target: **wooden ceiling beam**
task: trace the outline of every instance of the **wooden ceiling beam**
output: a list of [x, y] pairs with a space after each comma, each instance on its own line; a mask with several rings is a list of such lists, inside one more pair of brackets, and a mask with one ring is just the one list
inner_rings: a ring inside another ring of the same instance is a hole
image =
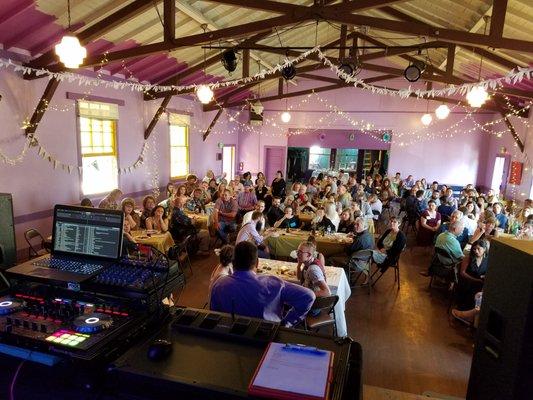
[[508, 128], [511, 135], [516, 144], [519, 148], [521, 152], [524, 152], [525, 147], [524, 144], [517, 133], [510, 119], [506, 116], [509, 111], [503, 101], [499, 97], [493, 97], [493, 102], [497, 110], [503, 118], [504, 122]]
[[[268, 0], [206, 0], [208, 1], [223, 4], [230, 5], [263, 11], [285, 14], [289, 12], [292, 13], [304, 12], [310, 7]], [[350, 12], [361, 12], [366, 10], [379, 8], [401, 2], [405, 2], [407, 0], [359, 0], [355, 1], [347, 1], [343, 3], [331, 5], [320, 6], [315, 6], [316, 9], [326, 8], [339, 13]]]
[[121, 60], [126, 60], [130, 58], [162, 52], [167, 52], [181, 48], [219, 40], [241, 37], [253, 33], [271, 30], [273, 27], [291, 25], [300, 21], [293, 16], [282, 16], [243, 24], [205, 33], [197, 34], [175, 39], [172, 43], [161, 42], [152, 44], [144, 45], [134, 48], [109, 53], [105, 55], [99, 55], [88, 57], [84, 63], [80, 68], [91, 66], [100, 65], [103, 61], [109, 62]]
[[164, 41], [171, 43], [175, 40], [176, 20], [176, 7], [175, 0], [164, 0]]
[[[152, 7], [154, 3], [152, 0], [136, 0], [105, 18], [84, 30], [76, 34], [82, 45], [86, 44], [93, 40], [98, 38], [110, 30]], [[50, 50], [28, 63], [27, 65], [34, 68], [38, 68], [45, 67], [51, 63], [59, 61], [55, 53], [55, 50]]]
[[147, 140], [150, 136], [161, 116], [166, 110], [167, 107], [172, 97], [172, 95], [166, 95], [162, 102], [144, 133], [144, 140]]
[[454, 69], [454, 64], [456, 49], [456, 45], [451, 43], [448, 47], [447, 53], [446, 64], [446, 77], [449, 78], [453, 77]]
[[[480, 47], [476, 47], [472, 45], [461, 44], [463, 45], [456, 45], [455, 54], [462, 49], [467, 50], [474, 53], [479, 54], [495, 63], [511, 70], [512, 69], [516, 68], [517, 64], [512, 61], [493, 52]], [[380, 9], [389, 15], [404, 21], [424, 24], [429, 27], [430, 26], [421, 21], [391, 7], [385, 7]], [[491, 14], [494, 6], [490, 6], [488, 10], [484, 14], [468, 31], [475, 34], [484, 24], [484, 17]], [[446, 59], [440, 65], [438, 69], [444, 68], [446, 64]], [[522, 67], [528, 66], [523, 63]]]
[[424, 24], [413, 22], [398, 21], [389, 19], [373, 17], [365, 15], [358, 15], [346, 13], [340, 13], [332, 12], [326, 8], [320, 12], [322, 18], [352, 26], [369, 26], [381, 30], [413, 35], [421, 35], [452, 43], [490, 47], [501, 49], [506, 49], [515, 51], [533, 53], [533, 41], [520, 40], [509, 38], [499, 38], [486, 35], [438, 27], [431, 26]]
[[216, 123], [221, 115], [224, 109], [225, 108], [220, 108], [217, 112], [206, 131], [204, 132], [203, 137], [203, 141], [205, 141], [211, 132]]
[[54, 78], [51, 78], [48, 83], [38, 104], [30, 120], [29, 126], [25, 130], [26, 135], [35, 133], [36, 130], [40, 122], [48, 108], [50, 102], [60, 82], [60, 81]]
[[[180, 80], [181, 80], [191, 75], [196, 72], [208, 67], [220, 61], [220, 54], [217, 54], [207, 59], [204, 64], [203, 61], [194, 65], [190, 67], [185, 70], [165, 79], [164, 81], [160, 83], [161, 86], [174, 85], [178, 84]], [[171, 92], [164, 92], [150, 91], [145, 93], [144, 98], [146, 100], [152, 100], [158, 98], [164, 97]], [[269, 31], [259, 33], [249, 38], [242, 42], [244, 44], [252, 44], [268, 35], [270, 33], [270, 29]]]
[[244, 78], [249, 77], [250, 73], [250, 51], [249, 49], [245, 49], [243, 50], [242, 59], [242, 77]]
[[491, 19], [489, 35], [496, 39], [503, 37], [503, 32], [505, 23], [505, 19], [507, 10], [507, 6], [508, 0], [493, 0], [493, 9]]

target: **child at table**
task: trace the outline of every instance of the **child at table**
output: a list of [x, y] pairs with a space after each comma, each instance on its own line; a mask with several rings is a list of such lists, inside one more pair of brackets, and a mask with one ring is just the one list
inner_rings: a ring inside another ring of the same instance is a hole
[[166, 212], [163, 206], [159, 205], [152, 209], [151, 216], [146, 219], [146, 228], [149, 230], [155, 230], [159, 231], [163, 233], [168, 231], [168, 219], [166, 215]]
[[225, 245], [218, 250], [219, 264], [215, 268], [212, 273], [210, 278], [209, 289], [209, 294], [211, 291], [211, 289], [214, 284], [220, 277], [225, 276], [232, 275], [233, 271], [232, 262], [233, 261], [234, 247], [231, 245]]

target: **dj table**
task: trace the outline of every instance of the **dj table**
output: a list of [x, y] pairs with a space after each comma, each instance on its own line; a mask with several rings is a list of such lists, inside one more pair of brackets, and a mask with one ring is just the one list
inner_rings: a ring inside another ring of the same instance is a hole
[[[222, 323], [232, 317], [227, 314], [215, 313], [206, 310], [178, 309], [178, 317], [171, 318], [160, 330], [133, 347], [118, 359], [108, 368], [86, 371], [79, 370], [68, 364], [49, 367], [26, 361], [19, 370], [14, 390], [16, 400], [65, 399], [160, 399], [168, 397], [187, 399], [232, 399], [255, 398], [247, 395], [247, 388], [266, 348], [268, 341], [309, 345], [334, 352], [333, 378], [329, 400], [359, 400], [361, 396], [361, 348], [359, 344], [348, 339], [335, 340], [325, 336], [272, 325], [272, 336], [254, 340], [250, 334], [235, 335], [220, 333], [216, 328], [209, 334], [198, 329], [213, 314], [220, 314]], [[0, 393], [7, 394], [21, 361], [14, 358], [0, 356]], [[149, 346], [157, 339], [166, 339], [172, 343], [172, 349], [168, 356], [157, 360], [147, 357]], [[188, 326], [178, 326], [180, 310], [194, 310], [194, 321]], [[255, 331], [261, 324], [274, 325], [261, 320], [248, 319], [247, 332]], [[237, 317], [237, 325], [242, 318]], [[83, 387], [91, 387], [90, 391]]]

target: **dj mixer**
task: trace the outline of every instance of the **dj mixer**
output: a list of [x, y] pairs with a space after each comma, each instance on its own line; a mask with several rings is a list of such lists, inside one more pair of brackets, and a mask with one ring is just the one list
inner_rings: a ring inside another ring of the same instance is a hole
[[[32, 276], [11, 275], [7, 272], [13, 283], [11, 291], [8, 295], [0, 298], [0, 352], [9, 352], [9, 346], [82, 360], [96, 360], [127, 343], [128, 339], [142, 333], [145, 328], [164, 319], [165, 309], [161, 301], [179, 286], [184, 284], [184, 278], [177, 265], [164, 257], [138, 258], [124, 258], [104, 268], [95, 275], [85, 280], [76, 286], [71, 285], [63, 286], [41, 279], [34, 281]], [[2, 348], [2, 344], [8, 345], [8, 349]]]
[[48, 298], [20, 293], [0, 298], [0, 337], [4, 343], [23, 347], [29, 349], [59, 354], [68, 354], [75, 358], [90, 360], [97, 356], [102, 347], [118, 336], [122, 335], [133, 325], [147, 319], [146, 313], [136, 310], [131, 310], [125, 304], [120, 304], [115, 301], [101, 299], [101, 303], [96, 303], [63, 297]]

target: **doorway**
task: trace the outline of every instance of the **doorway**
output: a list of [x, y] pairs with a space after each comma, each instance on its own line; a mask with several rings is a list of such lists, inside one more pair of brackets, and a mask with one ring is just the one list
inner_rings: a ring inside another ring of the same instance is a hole
[[491, 187], [497, 194], [505, 193], [507, 184], [507, 179], [510, 160], [510, 155], [499, 155], [495, 157], [493, 173], [491, 183]]
[[235, 146], [231, 145], [231, 146], [223, 146], [222, 163], [222, 172], [226, 174], [226, 179], [229, 181], [234, 178], [235, 174]]

